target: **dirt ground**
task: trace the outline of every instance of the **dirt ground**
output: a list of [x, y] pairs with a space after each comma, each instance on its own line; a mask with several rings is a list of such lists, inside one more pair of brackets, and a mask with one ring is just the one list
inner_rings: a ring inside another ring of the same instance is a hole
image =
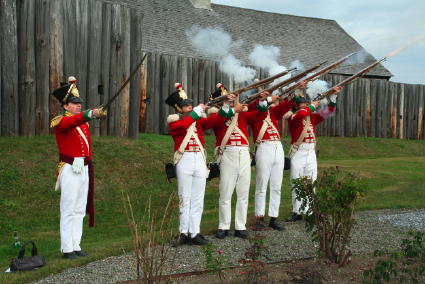
[[[297, 260], [279, 263], [269, 264], [265, 266], [267, 280], [259, 283], [298, 283], [311, 284], [334, 283], [362, 283], [363, 277], [363, 270], [373, 268], [378, 259], [368, 256], [353, 256], [348, 264], [344, 267], [340, 268], [335, 264], [333, 264], [326, 260], [322, 259]], [[195, 275], [172, 279], [171, 283], [200, 283], [204, 284], [217, 283], [221, 283], [217, 274], [204, 274], [202, 275]], [[225, 281], [222, 283], [245, 283], [247, 282], [242, 274], [247, 273], [240, 269], [232, 269], [224, 272]], [[423, 277], [421, 283], [425, 283], [425, 277]]]

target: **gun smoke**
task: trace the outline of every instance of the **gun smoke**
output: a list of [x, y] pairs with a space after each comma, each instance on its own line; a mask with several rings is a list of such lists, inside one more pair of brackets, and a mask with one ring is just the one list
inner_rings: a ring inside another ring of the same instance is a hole
[[220, 61], [219, 69], [230, 77], [234, 78], [235, 83], [251, 82], [254, 78], [256, 73], [254, 69], [244, 66], [231, 52], [231, 48], [237, 48], [243, 45], [243, 41], [233, 41], [231, 35], [219, 27], [211, 28], [212, 27], [204, 28], [194, 25], [188, 30], [186, 30], [186, 35], [191, 43], [193, 49], [203, 56], [216, 58]]
[[365, 62], [366, 58], [369, 54], [363, 49], [359, 50], [354, 54], [355, 55], [350, 56], [347, 60], [342, 63], [342, 65], [350, 65], [361, 64]]
[[[249, 56], [250, 63], [255, 66], [261, 68], [265, 69], [269, 74], [271, 76], [275, 75], [288, 69], [284, 66], [279, 64], [277, 59], [279, 58], [280, 54], [280, 48], [273, 46], [267, 46], [259, 44], [255, 44], [253, 49]], [[274, 83], [278, 83], [291, 77], [291, 73], [281, 77], [275, 80]]]

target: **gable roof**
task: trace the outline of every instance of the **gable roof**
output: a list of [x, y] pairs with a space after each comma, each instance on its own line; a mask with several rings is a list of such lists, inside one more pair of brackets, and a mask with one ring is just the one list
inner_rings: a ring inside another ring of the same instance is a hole
[[[352, 52], [364, 49], [333, 20], [287, 15], [221, 5], [211, 4], [212, 10], [195, 8], [189, 0], [122, 0], [116, 1], [102, 0], [105, 2], [125, 4], [143, 13], [144, 32], [142, 36], [142, 48], [151, 52], [174, 54], [192, 57], [203, 57], [192, 49], [191, 45], [186, 36], [185, 31], [196, 25], [203, 27], [220, 27], [231, 34], [233, 40], [242, 40], [245, 44], [237, 50], [232, 50], [233, 54], [245, 64], [249, 64], [248, 56], [252, 50], [254, 44], [260, 44], [277, 46], [281, 49], [280, 64], [287, 66], [296, 59], [300, 60], [307, 68], [325, 60], [331, 63]], [[362, 64], [342, 65], [331, 73], [346, 74], [353, 74], [376, 60], [366, 51], [367, 56]], [[388, 78], [393, 75], [383, 66], [379, 65], [370, 71], [366, 77], [379, 77]]]

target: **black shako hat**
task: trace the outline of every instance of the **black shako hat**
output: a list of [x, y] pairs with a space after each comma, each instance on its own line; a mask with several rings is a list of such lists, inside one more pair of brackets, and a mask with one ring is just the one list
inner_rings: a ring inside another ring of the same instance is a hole
[[75, 84], [61, 84], [61, 87], [58, 88], [53, 91], [53, 95], [61, 104], [62, 105], [72, 102], [73, 103], [82, 104], [82, 101], [83, 102], [79, 96], [78, 91]]
[[175, 83], [176, 91], [169, 95], [167, 99], [165, 101], [169, 106], [174, 107], [176, 111], [181, 113], [182, 111], [182, 107], [186, 105], [191, 105], [193, 104], [193, 100], [188, 98], [186, 93], [180, 83]]
[[225, 95], [229, 93], [226, 87], [221, 83], [217, 83], [216, 88], [216, 90], [210, 95], [209, 100], [212, 100], [223, 95]]

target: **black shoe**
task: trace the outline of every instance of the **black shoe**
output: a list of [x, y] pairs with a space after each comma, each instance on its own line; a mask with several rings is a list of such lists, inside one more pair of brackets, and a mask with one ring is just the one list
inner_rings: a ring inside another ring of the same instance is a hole
[[197, 234], [195, 237], [190, 239], [190, 244], [195, 245], [205, 245], [209, 243], [201, 234]]
[[282, 231], [284, 230], [284, 226], [278, 222], [277, 223], [277, 218], [273, 217], [270, 218], [269, 227], [271, 228], [278, 231]]
[[171, 242], [171, 246], [176, 247], [180, 246], [181, 245], [190, 244], [190, 237], [188, 235], [184, 234], [180, 234], [180, 235], [174, 238]]
[[302, 220], [303, 216], [302, 218], [302, 215], [294, 213], [291, 216], [285, 219], [285, 222], [294, 222]]
[[229, 235], [229, 230], [226, 230], [218, 229], [217, 233], [216, 231], [215, 237], [219, 239], [223, 239]]
[[89, 256], [88, 255], [86, 252], [79, 250], [81, 251], [74, 251], [75, 254], [79, 257]]
[[72, 252], [68, 253], [63, 253], [63, 258], [68, 259], [74, 259], [78, 258], [77, 254], [75, 252]]
[[234, 235], [236, 237], [238, 237], [244, 239], [248, 239], [249, 235], [248, 231], [246, 230], [235, 230]]

